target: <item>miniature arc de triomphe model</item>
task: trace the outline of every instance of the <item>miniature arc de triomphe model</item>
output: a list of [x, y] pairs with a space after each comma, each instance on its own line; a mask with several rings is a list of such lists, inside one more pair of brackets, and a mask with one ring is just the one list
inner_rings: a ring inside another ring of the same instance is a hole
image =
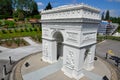
[[51, 63], [57, 62], [60, 57], [62, 57], [63, 61], [63, 65], [62, 70], [67, 76], [71, 78], [80, 79], [80, 78], [85, 75], [82, 72], [83, 69], [88, 70], [92, 70], [94, 67], [94, 58], [95, 54], [96, 42], [97, 29], [100, 22], [100, 14], [99, 16], [100, 10], [90, 6], [82, 4], [77, 4], [79, 5], [67, 5], [51, 9], [52, 10], [46, 10], [41, 12], [42, 31], [42, 36], [43, 50], [42, 54], [43, 52], [42, 60]]

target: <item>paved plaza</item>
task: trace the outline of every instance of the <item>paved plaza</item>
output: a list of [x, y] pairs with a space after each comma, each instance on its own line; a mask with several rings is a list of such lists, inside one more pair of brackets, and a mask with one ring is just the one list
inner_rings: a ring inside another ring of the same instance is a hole
[[118, 41], [108, 40], [106, 40], [102, 42], [98, 44], [97, 44], [96, 48], [96, 52], [98, 56], [103, 57], [105, 57], [106, 52], [111, 49], [115, 55], [116, 56], [120, 57], [120, 42]]
[[[59, 80], [76, 80], [72, 78], [72, 79], [68, 77], [61, 71], [62, 65], [62, 59], [59, 59], [58, 62], [57, 62], [53, 64], [48, 64], [46, 62], [40, 60], [42, 56], [41, 53], [36, 55], [35, 55], [31, 57], [27, 60], [25, 62], [31, 63], [30, 64], [30, 66], [28, 67], [24, 67], [24, 63], [22, 66], [22, 68], [21, 72], [22, 70], [22, 75], [24, 80], [34, 80], [32, 79], [37, 80], [54, 80], [52, 79]], [[90, 72], [89, 72], [85, 70], [83, 70], [83, 72], [85, 76], [81, 79], [79, 80], [90, 80], [88, 79], [93, 80], [102, 80], [102, 77], [106, 75], [109, 79], [111, 77], [111, 73], [107, 67], [101, 60], [102, 59], [97, 59], [99, 60], [95, 61], [95, 69], [94, 69]], [[31, 61], [34, 59], [36, 61], [38, 62], [36, 63], [43, 63], [41, 64], [35, 64], [35, 62]], [[41, 67], [40, 68], [35, 68], [37, 67], [39, 66]], [[39, 56], [40, 58], [38, 59], [37, 57]], [[42, 64], [44, 67], [42, 67], [41, 68]], [[45, 65], [43, 64], [47, 64], [47, 65]]]
[[[96, 55], [104, 59], [105, 59], [106, 53], [108, 50], [112, 50], [115, 57], [116, 56], [120, 58], [120, 42], [118, 41], [108, 40], [106, 40], [102, 42], [98, 44], [97, 43], [96, 50]], [[116, 64], [115, 61], [108, 58], [107, 61], [114, 65]], [[120, 72], [120, 64], [118, 67], [118, 68]], [[110, 57], [109, 55], [108, 57]]]

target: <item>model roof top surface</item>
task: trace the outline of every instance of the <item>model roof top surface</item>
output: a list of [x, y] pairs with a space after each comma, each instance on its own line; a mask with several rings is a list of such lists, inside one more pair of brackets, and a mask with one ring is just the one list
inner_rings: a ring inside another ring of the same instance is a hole
[[59, 11], [63, 11], [70, 10], [74, 9], [72, 10], [79, 9], [88, 9], [99, 13], [100, 11], [101, 10], [94, 7], [81, 3], [82, 4], [77, 4], [65, 5], [54, 8], [53, 8], [49, 10], [44, 10], [40, 13], [42, 14], [47, 13], [53, 13]]

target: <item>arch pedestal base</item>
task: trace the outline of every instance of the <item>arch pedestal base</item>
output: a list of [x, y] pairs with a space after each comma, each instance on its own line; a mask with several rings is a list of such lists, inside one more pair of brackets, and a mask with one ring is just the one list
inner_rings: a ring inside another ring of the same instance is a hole
[[73, 78], [77, 80], [82, 79], [80, 78], [84, 77], [84, 75], [81, 70], [79, 71], [68, 69], [67, 70], [64, 66], [61, 70], [65, 73], [64, 74], [70, 78]]
[[45, 59], [43, 56], [42, 59], [44, 62], [47, 62], [51, 64], [57, 62], [57, 60], [52, 61], [48, 59]]

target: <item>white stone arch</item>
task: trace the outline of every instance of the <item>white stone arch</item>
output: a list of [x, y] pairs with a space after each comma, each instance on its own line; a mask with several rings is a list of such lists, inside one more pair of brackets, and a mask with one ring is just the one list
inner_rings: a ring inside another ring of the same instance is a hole
[[[64, 73], [65, 74], [71, 78], [79, 79], [83, 76], [82, 69], [91, 70], [94, 65], [93, 66], [95, 51], [96, 37], [98, 24], [100, 23], [100, 17], [95, 15], [91, 16], [91, 14], [84, 14], [84, 13], [86, 10], [91, 12], [94, 14], [99, 14], [100, 11], [98, 9], [91, 7], [90, 7], [87, 5], [79, 4], [81, 5], [70, 5], [58, 8], [54, 8], [51, 10], [46, 10], [41, 12], [42, 31], [43, 55], [42, 59], [47, 62], [52, 63], [56, 62], [58, 60], [57, 55], [58, 55], [57, 51], [64, 54], [63, 55], [63, 65], [62, 69]], [[60, 34], [61, 34], [63, 38], [60, 42], [63, 46], [63, 50], [59, 49], [64, 52], [62, 52], [58, 51], [57, 46], [56, 46], [59, 42], [59, 41], [55, 39], [60, 39], [62, 38], [59, 38]], [[88, 48], [89, 46], [90, 51], [90, 55], [87, 56], [87, 62], [84, 66], [84, 60], [86, 48]], [[65, 15], [66, 13], [67, 15], [67, 16]], [[79, 13], [77, 12], [80, 11]], [[43, 17], [46, 16], [48, 17]], [[45, 53], [48, 52], [50, 53]]]
[[[64, 39], [64, 33], [62, 31], [59, 30], [54, 30], [51, 32], [51, 36], [54, 39], [54, 37], [56, 33], [60, 33], [63, 36], [63, 39]], [[63, 41], [65, 41], [63, 40]]]

